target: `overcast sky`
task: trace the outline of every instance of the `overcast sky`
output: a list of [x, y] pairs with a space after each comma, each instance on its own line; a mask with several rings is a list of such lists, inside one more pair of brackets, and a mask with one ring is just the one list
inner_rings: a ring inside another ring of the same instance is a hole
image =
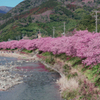
[[14, 7], [21, 2], [25, 0], [0, 0], [0, 6], [3, 6]]

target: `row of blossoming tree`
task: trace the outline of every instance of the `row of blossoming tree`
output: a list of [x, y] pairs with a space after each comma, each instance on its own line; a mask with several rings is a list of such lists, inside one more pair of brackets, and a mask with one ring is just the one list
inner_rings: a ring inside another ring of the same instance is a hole
[[27, 40], [18, 40], [20, 41], [15, 40], [6, 42], [0, 42], [0, 49], [16, 49], [14, 48], [23, 49], [32, 50], [39, 49], [40, 51], [47, 52], [52, 52], [54, 54], [58, 54], [65, 53], [67, 56], [80, 57], [81, 59], [86, 58], [81, 62], [87, 65], [95, 64], [100, 63], [100, 33], [93, 33], [89, 32], [86, 30], [84, 31], [76, 31], [76, 34], [72, 35], [74, 36], [64, 37], [66, 36], [55, 38], [47, 37], [39, 39]]

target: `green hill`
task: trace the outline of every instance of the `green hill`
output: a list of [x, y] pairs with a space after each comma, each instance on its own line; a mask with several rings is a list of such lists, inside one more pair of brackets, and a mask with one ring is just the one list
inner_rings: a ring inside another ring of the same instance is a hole
[[[53, 27], [55, 27], [55, 37], [61, 36], [61, 32], [62, 34], [64, 30], [64, 21], [66, 30], [65, 31], [67, 35], [70, 32], [68, 31], [72, 31], [76, 28], [78, 30], [85, 30], [86, 28], [90, 31], [95, 31], [95, 20], [91, 15], [91, 11], [95, 9], [99, 10], [99, 7], [94, 7], [88, 6], [85, 4], [76, 0], [76, 1], [80, 3], [80, 5], [78, 4], [69, 2], [69, 0], [63, 1], [65, 0], [25, 0], [22, 2], [6, 14], [0, 17], [0, 41], [6, 41], [9, 39], [20, 39], [24, 36], [26, 35], [30, 37], [35, 38], [38, 31], [40, 30], [42, 34], [43, 38], [45, 36], [52, 36], [53, 32]], [[100, 15], [99, 14], [98, 19]], [[98, 27], [100, 27], [99, 24]]]

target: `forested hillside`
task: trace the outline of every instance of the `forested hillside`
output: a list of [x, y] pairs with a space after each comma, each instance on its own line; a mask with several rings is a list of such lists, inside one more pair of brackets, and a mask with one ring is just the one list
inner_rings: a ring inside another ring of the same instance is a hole
[[[36, 38], [36, 35], [39, 30], [41, 31], [43, 37], [44, 36], [53, 36], [53, 27], [55, 28], [55, 32], [54, 36], [57, 37], [62, 35], [60, 34], [64, 32], [64, 21], [65, 23], [65, 32], [67, 35], [71, 35], [71, 32], [69, 31], [73, 31], [75, 29], [79, 30], [83, 30], [87, 29], [92, 32], [95, 31], [95, 17], [92, 17], [96, 14], [94, 13], [93, 15], [93, 10], [99, 10], [99, 1], [90, 2], [86, 3], [82, 2], [82, 0], [25, 0], [19, 4], [11, 10], [6, 14], [1, 17], [0, 18], [0, 41], [6, 41], [9, 39], [20, 39], [24, 36], [26, 35], [33, 38]], [[98, 20], [98, 32], [100, 26]], [[98, 17], [99, 19], [100, 15], [98, 12]], [[90, 4], [95, 4], [92, 6], [90, 6]], [[94, 6], [95, 5], [96, 5], [98, 6]], [[97, 4], [98, 2], [98, 5]]]

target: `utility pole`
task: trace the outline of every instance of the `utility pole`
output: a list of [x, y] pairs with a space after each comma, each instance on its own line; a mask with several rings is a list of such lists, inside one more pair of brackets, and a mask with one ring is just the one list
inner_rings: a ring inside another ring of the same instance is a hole
[[55, 31], [55, 27], [53, 27], [53, 39], [54, 37]]
[[65, 35], [65, 21], [64, 23], [64, 37]]
[[96, 14], [96, 20], [95, 18], [96, 22], [96, 34], [97, 32], [97, 11], [95, 12]]
[[98, 17], [97, 13], [100, 12], [100, 11], [92, 11], [96, 13], [95, 17], [94, 15], [95, 19], [96, 23], [95, 21], [96, 25], [96, 34], [97, 32], [97, 25], [98, 27], [97, 23], [99, 22], [96, 21], [100, 20], [96, 17]]

